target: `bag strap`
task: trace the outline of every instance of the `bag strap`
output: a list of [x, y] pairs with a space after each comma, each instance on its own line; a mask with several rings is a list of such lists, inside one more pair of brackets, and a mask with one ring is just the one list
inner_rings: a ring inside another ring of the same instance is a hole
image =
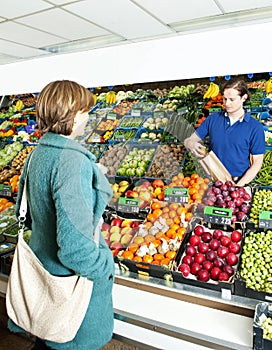
[[[19, 223], [19, 227], [20, 229], [24, 228], [24, 223], [26, 219], [27, 209], [27, 179], [30, 165], [33, 153], [31, 153], [29, 159], [27, 167], [26, 172], [23, 190], [21, 200], [19, 211], [19, 219], [18, 217]], [[98, 248], [99, 243], [101, 228], [103, 221], [101, 217], [95, 229], [94, 236], [94, 240]], [[20, 231], [19, 229], [19, 235], [21, 230]]]

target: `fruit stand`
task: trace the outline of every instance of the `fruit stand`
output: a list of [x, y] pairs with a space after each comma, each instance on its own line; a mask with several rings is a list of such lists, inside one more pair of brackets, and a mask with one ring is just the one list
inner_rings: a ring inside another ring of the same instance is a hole
[[[217, 83], [185, 84], [168, 89], [138, 89], [134, 92], [114, 91], [97, 93], [96, 104], [89, 113], [89, 119], [82, 133], [75, 136], [75, 140], [96, 155], [96, 161], [108, 169], [107, 176], [114, 193], [103, 215], [102, 233], [115, 259], [116, 271], [114, 288], [115, 334], [128, 338], [138, 343], [160, 348], [165, 344], [170, 348], [203, 349], [212, 347], [223, 349], [251, 349], [253, 345], [253, 324], [256, 306], [261, 302], [268, 303], [272, 301], [271, 216], [272, 207], [271, 172], [271, 151], [268, 146], [262, 169], [252, 184], [241, 188], [236, 187], [231, 181], [213, 178], [193, 155], [186, 151], [183, 141], [209, 114], [222, 109], [222, 100]], [[40, 137], [35, 120], [35, 100], [32, 106], [25, 106], [23, 100], [13, 100], [9, 108], [0, 113], [1, 132], [0, 167], [0, 240], [1, 250], [0, 291], [4, 296], [16, 240], [16, 221], [14, 213], [18, 183], [26, 157], [38, 143]], [[270, 94], [270, 82], [254, 85], [256, 99], [247, 106], [258, 120], [263, 110], [263, 99]], [[29, 240], [32, 231], [28, 231], [24, 239]]]

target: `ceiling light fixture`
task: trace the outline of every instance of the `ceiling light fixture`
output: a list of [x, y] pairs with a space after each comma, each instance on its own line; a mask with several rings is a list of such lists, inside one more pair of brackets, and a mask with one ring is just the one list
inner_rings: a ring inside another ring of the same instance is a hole
[[93, 38], [79, 40], [71, 41], [65, 43], [54, 45], [39, 48], [42, 50], [52, 53], [61, 53], [74, 52], [83, 51], [91, 49], [104, 47], [109, 46], [117, 42], [121, 42], [125, 40], [120, 37], [119, 37], [112, 35], [108, 35], [104, 36], [101, 36]]
[[205, 17], [196, 19], [173, 23], [169, 24], [170, 27], [178, 32], [179, 34], [191, 32], [207, 31], [212, 30], [216, 28], [220, 28], [246, 25], [251, 24], [270, 22], [272, 21], [272, 6], [263, 8], [251, 10], [239, 11], [215, 16], [211, 17]]

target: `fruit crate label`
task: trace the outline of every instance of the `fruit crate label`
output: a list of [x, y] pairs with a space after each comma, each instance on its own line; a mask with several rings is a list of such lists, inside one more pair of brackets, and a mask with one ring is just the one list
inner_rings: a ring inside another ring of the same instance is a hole
[[134, 108], [136, 109], [132, 109], [131, 114], [131, 116], [136, 117], [141, 116], [142, 111], [141, 108]]
[[209, 110], [209, 112], [218, 112], [222, 111], [222, 108], [220, 107], [211, 107]]
[[0, 196], [12, 197], [10, 196], [12, 196], [12, 187], [8, 185], [0, 184]]
[[210, 206], [205, 206], [204, 211], [204, 219], [206, 222], [215, 223], [213, 224], [231, 225], [232, 209], [225, 208], [221, 208]]
[[108, 113], [107, 115], [107, 119], [111, 120], [115, 120], [117, 118], [117, 114], [115, 113]]
[[138, 213], [139, 211], [140, 204], [140, 200], [132, 198], [130, 198], [120, 197], [118, 201], [118, 211], [129, 213]]
[[164, 191], [164, 201], [168, 202], [181, 203], [188, 203], [188, 190], [187, 188], [183, 188], [174, 187], [170, 188], [165, 188]]
[[270, 211], [261, 211], [259, 214], [259, 228], [266, 228], [271, 229], [272, 227], [272, 212]]
[[165, 117], [165, 115], [164, 111], [154, 111], [153, 114], [154, 117]]

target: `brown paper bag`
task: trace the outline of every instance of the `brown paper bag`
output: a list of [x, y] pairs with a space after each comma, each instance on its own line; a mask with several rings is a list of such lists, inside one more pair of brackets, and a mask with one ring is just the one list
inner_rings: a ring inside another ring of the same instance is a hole
[[228, 171], [218, 158], [213, 151], [210, 151], [204, 158], [200, 160], [200, 164], [203, 166], [204, 170], [208, 172], [211, 176], [214, 182], [215, 181], [219, 180], [223, 182], [229, 181], [233, 181], [232, 177]]

